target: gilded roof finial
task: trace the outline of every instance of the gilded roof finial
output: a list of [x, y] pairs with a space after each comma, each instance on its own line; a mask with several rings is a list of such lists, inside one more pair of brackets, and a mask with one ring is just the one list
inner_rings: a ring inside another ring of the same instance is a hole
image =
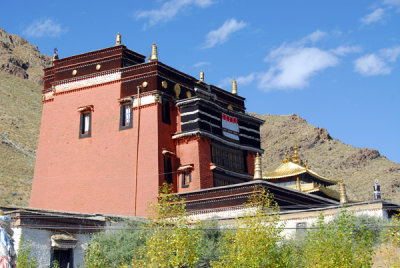
[[255, 158], [254, 171], [254, 180], [261, 179], [262, 179], [262, 170], [261, 161], [261, 157], [259, 153], [257, 153]]
[[345, 185], [343, 181], [343, 179], [339, 184], [340, 199], [340, 203], [343, 204], [344, 204], [348, 203], [348, 199], [347, 197]]
[[157, 47], [154, 41], [153, 43], [151, 53], [151, 55], [149, 59], [149, 61], [158, 61], [158, 58]]
[[56, 48], [54, 48], [54, 53], [52, 58], [52, 62], [53, 62], [59, 59], [58, 53], [58, 49]]
[[201, 70], [200, 75], [200, 79], [199, 80], [200, 82], [204, 82], [204, 72], [205, 71]]
[[285, 152], [284, 159], [283, 157], [282, 163], [288, 163], [289, 161], [288, 156], [288, 152]]
[[292, 158], [293, 160], [292, 162], [296, 164], [299, 164], [300, 162], [300, 158], [298, 154], [298, 147], [296, 141], [295, 144], [293, 148], [294, 152], [294, 154]]
[[304, 162], [304, 167], [307, 169], [309, 169], [308, 161], [306, 159]]
[[232, 94], [238, 95], [237, 94], [237, 83], [235, 79], [236, 78], [233, 78], [232, 85]]
[[115, 45], [117, 46], [122, 44], [122, 38], [120, 33], [118, 32], [116, 36], [116, 44]]

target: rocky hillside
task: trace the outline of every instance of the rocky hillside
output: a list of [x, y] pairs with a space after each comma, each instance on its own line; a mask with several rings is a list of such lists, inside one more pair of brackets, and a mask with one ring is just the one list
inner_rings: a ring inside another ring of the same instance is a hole
[[21, 37], [13, 34], [9, 34], [0, 28], [0, 72], [10, 74], [17, 77], [30, 80], [42, 86], [42, 81], [43, 73], [42, 69], [51, 65], [51, 59], [49, 56], [40, 54], [38, 48]]
[[[50, 65], [51, 61], [49, 56], [40, 54], [38, 48], [16, 35], [8, 34], [0, 28], [0, 186], [1, 204], [28, 205], [35, 161], [35, 157], [39, 132], [41, 112], [41, 99], [42, 69]], [[285, 151], [290, 150], [296, 140], [302, 157], [307, 160], [313, 170], [329, 178], [337, 178], [344, 179], [350, 198], [360, 200], [372, 199], [372, 188], [375, 178], [380, 181], [384, 198], [400, 203], [400, 164], [389, 161], [376, 150], [356, 148], [345, 144], [331, 137], [325, 129], [314, 127], [298, 116], [260, 115], [266, 121], [261, 130], [262, 146], [265, 151], [263, 158], [263, 171], [271, 171], [280, 164]]]
[[0, 204], [28, 205], [29, 197], [35, 162], [35, 157], [40, 125], [41, 111], [41, 88], [43, 72], [42, 69], [50, 65], [51, 61], [49, 56], [40, 54], [38, 48], [34, 46], [19, 36], [7, 34], [4, 30], [0, 28], [0, 196], [1, 194]]
[[331, 137], [326, 129], [315, 127], [309, 124], [298, 115], [282, 115], [284, 116], [266, 114], [266, 115], [257, 116], [266, 121], [261, 130], [262, 147], [265, 151], [262, 157], [263, 161], [263, 172], [273, 171], [281, 162], [285, 152], [292, 149], [295, 142], [297, 142], [302, 159], [307, 160], [311, 169], [326, 177], [334, 179], [343, 179], [347, 187], [347, 193], [351, 199], [360, 200], [368, 200], [373, 198], [373, 186], [376, 179], [381, 183], [382, 198], [400, 203], [400, 164], [390, 161], [376, 150], [365, 148], [358, 148], [345, 144], [338, 140]]

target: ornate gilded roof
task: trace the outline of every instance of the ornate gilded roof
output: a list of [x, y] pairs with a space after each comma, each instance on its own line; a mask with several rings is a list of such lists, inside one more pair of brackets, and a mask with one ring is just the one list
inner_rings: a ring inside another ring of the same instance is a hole
[[342, 180], [332, 180], [324, 177], [318, 174], [314, 171], [310, 169], [294, 163], [290, 161], [283, 163], [279, 166], [274, 171], [264, 174], [263, 175], [263, 179], [269, 180], [273, 180], [295, 176], [302, 174], [308, 174], [313, 177], [319, 180], [326, 182], [330, 184], [335, 184], [341, 181]]

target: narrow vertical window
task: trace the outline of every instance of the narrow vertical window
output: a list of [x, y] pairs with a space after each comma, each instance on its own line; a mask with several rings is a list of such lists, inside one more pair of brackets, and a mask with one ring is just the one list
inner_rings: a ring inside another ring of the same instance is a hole
[[126, 103], [121, 104], [120, 113], [120, 130], [130, 128], [132, 128], [133, 124], [132, 115], [132, 103], [130, 102]]
[[85, 111], [80, 113], [80, 125], [79, 138], [91, 137], [91, 116], [92, 112], [90, 111]]
[[170, 114], [170, 106], [169, 101], [165, 100], [163, 100], [162, 107], [162, 121], [165, 123], [169, 124], [171, 123]]
[[191, 181], [191, 170], [186, 170], [181, 173], [182, 183], [182, 188], [186, 188], [190, 186], [189, 185]]
[[173, 183], [172, 168], [172, 162], [170, 157], [164, 156], [164, 178], [166, 182], [170, 184]]

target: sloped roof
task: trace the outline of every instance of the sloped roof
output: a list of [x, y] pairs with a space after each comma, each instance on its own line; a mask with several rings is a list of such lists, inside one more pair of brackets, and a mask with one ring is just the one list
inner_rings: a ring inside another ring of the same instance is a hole
[[302, 166], [298, 164], [289, 161], [284, 163], [283, 163], [279, 166], [273, 171], [265, 174], [263, 174], [263, 179], [268, 180], [273, 180], [295, 176], [302, 174], [308, 174], [313, 177], [329, 184], [335, 184], [341, 181], [339, 180], [332, 180], [324, 177], [318, 174], [314, 171], [308, 168]]

